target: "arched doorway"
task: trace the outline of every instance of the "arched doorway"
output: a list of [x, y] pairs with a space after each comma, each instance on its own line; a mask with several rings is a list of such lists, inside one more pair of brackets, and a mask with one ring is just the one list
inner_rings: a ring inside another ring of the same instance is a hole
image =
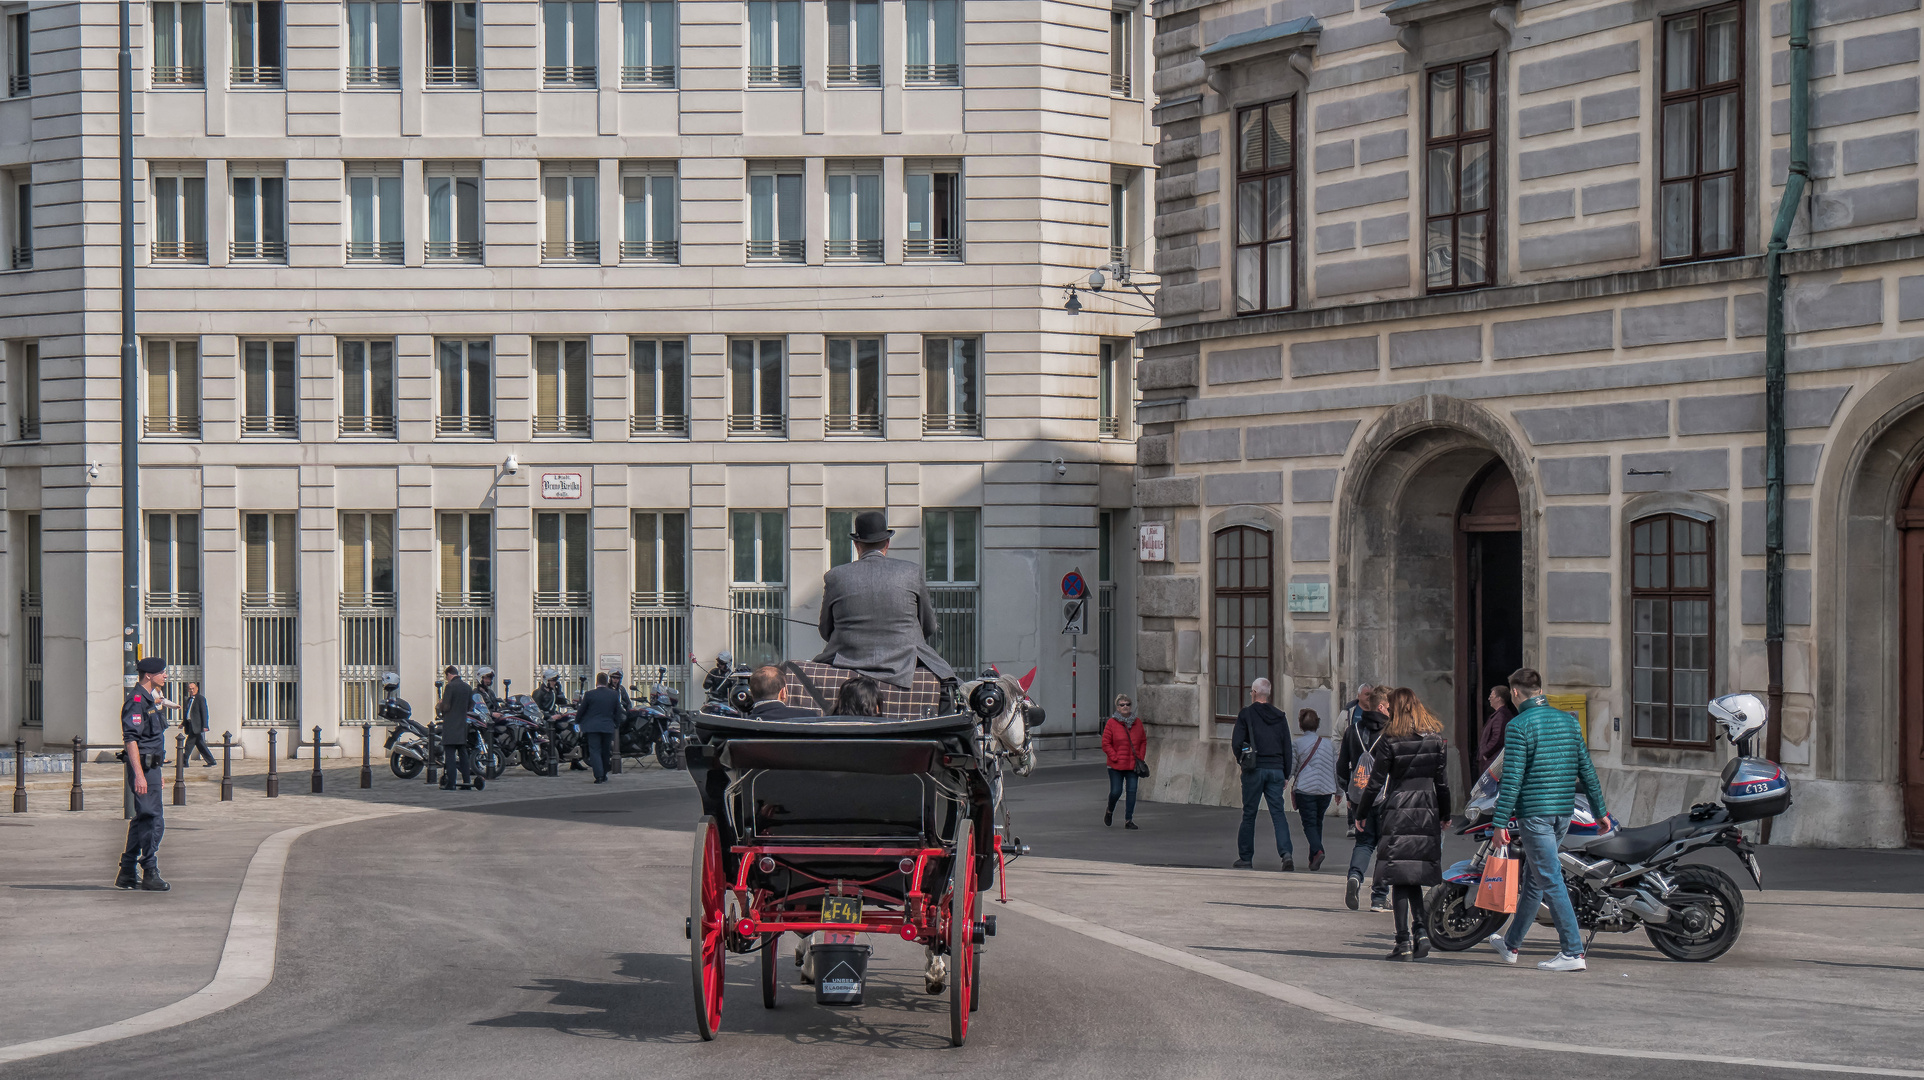
[[1901, 652], [1899, 665], [1900, 695], [1900, 776], [1906, 839], [1911, 846], [1924, 846], [1924, 465], [1915, 466], [1895, 515], [1895, 524], [1900, 533]]
[[1522, 665], [1523, 639], [1521, 512], [1515, 479], [1500, 461], [1492, 461], [1467, 485], [1456, 521], [1456, 693], [1453, 738], [1472, 768], [1488, 710], [1486, 700], [1491, 687], [1505, 683], [1510, 673]]

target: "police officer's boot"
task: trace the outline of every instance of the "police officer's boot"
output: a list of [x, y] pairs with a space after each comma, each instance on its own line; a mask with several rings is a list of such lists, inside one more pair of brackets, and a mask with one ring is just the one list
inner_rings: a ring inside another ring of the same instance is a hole
[[139, 887], [139, 879], [134, 868], [130, 867], [122, 867], [119, 871], [115, 883], [115, 887], [122, 890], [133, 890]]
[[141, 891], [165, 892], [171, 890], [171, 885], [159, 875], [157, 865], [144, 869], [143, 877], [139, 887]]

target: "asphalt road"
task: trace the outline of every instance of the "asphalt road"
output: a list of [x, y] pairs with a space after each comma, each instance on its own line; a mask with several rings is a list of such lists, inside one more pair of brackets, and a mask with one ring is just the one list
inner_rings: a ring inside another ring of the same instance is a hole
[[[947, 1002], [920, 990], [920, 949], [879, 939], [866, 1007], [822, 1008], [791, 977], [774, 1012], [761, 1009], [752, 958], [734, 960], [722, 1039], [704, 1045], [694, 1032], [684, 921], [693, 788], [594, 795], [347, 824], [304, 837], [287, 868], [278, 967], [271, 987], [229, 1011], [161, 1033], [0, 1068], [0, 1077], [367, 1077], [371, 1078], [820, 1077], [923, 1075], [1094, 1077], [1243, 1077], [1275, 1074], [1374, 1080], [1412, 1066], [1436, 1074], [1501, 1078], [1674, 1076], [1679, 1063], [1480, 1046], [1343, 1023], [1010, 911], [983, 957], [982, 1001], [967, 1047], [947, 1047]], [[1100, 826], [1101, 783], [1091, 769], [1043, 770], [1015, 793], [1018, 832], [1041, 853], [1109, 868], [1131, 863], [1221, 867], [1233, 856], [1233, 810], [1143, 806], [1139, 833]], [[1074, 877], [1016, 867], [1014, 892], [1030, 881], [1058, 911], [1072, 909]], [[1377, 1007], [1395, 1013], [1395, 994], [1449, 995], [1452, 975], [1438, 967], [1418, 989], [1388, 992]], [[1690, 1063], [1692, 1078], [1758, 1077], [1757, 1068]], [[1571, 1009], [1585, 1007], [1585, 983], [1564, 981]], [[1337, 870], [1338, 824], [1327, 875]]]

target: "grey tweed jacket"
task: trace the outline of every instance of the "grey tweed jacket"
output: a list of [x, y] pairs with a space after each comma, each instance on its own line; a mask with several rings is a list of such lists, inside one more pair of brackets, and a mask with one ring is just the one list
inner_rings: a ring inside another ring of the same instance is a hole
[[920, 571], [913, 563], [870, 552], [859, 559], [830, 570], [825, 577], [819, 631], [827, 646], [814, 661], [852, 670], [900, 687], [909, 687], [917, 662], [940, 678], [954, 677], [951, 667], [926, 641], [938, 631], [931, 598]]

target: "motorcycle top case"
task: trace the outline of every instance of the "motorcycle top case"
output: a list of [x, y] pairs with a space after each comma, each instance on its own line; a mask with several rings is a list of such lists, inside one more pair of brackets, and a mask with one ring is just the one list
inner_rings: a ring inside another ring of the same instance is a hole
[[1733, 822], [1745, 822], [1783, 814], [1791, 803], [1789, 782], [1780, 766], [1766, 759], [1751, 757], [1731, 759], [1722, 772], [1724, 786], [1722, 800]]

